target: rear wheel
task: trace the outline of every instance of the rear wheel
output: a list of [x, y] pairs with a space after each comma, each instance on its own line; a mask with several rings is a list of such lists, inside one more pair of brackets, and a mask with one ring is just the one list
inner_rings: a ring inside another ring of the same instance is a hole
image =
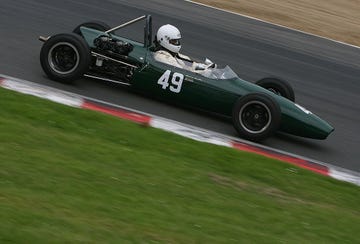
[[295, 96], [294, 91], [290, 84], [287, 82], [286, 81], [275, 78], [265, 78], [256, 82], [256, 84], [280, 96], [284, 97], [293, 102], [295, 102]]
[[89, 22], [86, 22], [79, 25], [73, 30], [73, 33], [77, 34], [81, 36], [82, 36], [82, 34], [80, 30], [80, 27], [85, 27], [90, 28], [101, 31], [106, 31], [110, 29], [111, 29], [111, 27], [105, 23], [100, 21], [93, 21]]
[[89, 48], [87, 44], [84, 39], [79, 36], [75, 34], [69, 33], [71, 34], [60, 34], [53, 36], [44, 43], [41, 49], [40, 56], [40, 60], [42, 68], [49, 78], [60, 82], [69, 83], [83, 76], [83, 75], [87, 70], [89, 66], [90, 62], [90, 53]]
[[281, 115], [281, 111], [279, 106], [275, 100], [270, 96], [266, 94], [257, 93], [253, 93], [244, 96], [240, 98], [236, 103], [233, 109], [233, 124], [240, 136], [246, 139], [253, 141], [260, 141], [265, 139], [275, 133], [278, 128], [280, 124]]

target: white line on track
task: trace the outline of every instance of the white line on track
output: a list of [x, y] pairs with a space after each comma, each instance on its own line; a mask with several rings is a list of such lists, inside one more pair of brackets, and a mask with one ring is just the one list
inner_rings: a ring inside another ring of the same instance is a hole
[[294, 31], [311, 36], [317, 37], [343, 45], [355, 48], [360, 49], [360, 46], [358, 46], [340, 41], [336, 40], [326, 37], [311, 33], [296, 29], [286, 26], [271, 22], [254, 17], [247, 15], [228, 10], [216, 7], [202, 3], [197, 2], [190, 0], [183, 0], [186, 2], [209, 8], [228, 13], [244, 17], [250, 19], [262, 22], [268, 24], [283, 28]]

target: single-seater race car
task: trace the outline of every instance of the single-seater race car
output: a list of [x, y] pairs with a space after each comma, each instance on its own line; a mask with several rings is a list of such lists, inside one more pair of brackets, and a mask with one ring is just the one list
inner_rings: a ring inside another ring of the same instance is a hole
[[[273, 78], [265, 78], [255, 83], [248, 82], [239, 78], [233, 70], [228, 66], [221, 68], [210, 68], [204, 73], [198, 73], [172, 66], [155, 60], [154, 55], [156, 47], [152, 40], [152, 19], [150, 15], [145, 15], [113, 28], [102, 22], [90, 22], [84, 23], [75, 28], [72, 33], [60, 34], [40, 38], [44, 43], [41, 49], [40, 58], [41, 66], [49, 78], [60, 82], [70, 83], [80, 78], [85, 77], [118, 83], [129, 87], [140, 92], [174, 104], [204, 111], [226, 117], [232, 120], [233, 125], [241, 137], [254, 141], [259, 141], [267, 138], [279, 131], [303, 137], [318, 139], [325, 139], [334, 129], [331, 125], [296, 103], [293, 89], [287, 82]], [[113, 33], [117, 30], [140, 21], [145, 22], [143, 43]]]

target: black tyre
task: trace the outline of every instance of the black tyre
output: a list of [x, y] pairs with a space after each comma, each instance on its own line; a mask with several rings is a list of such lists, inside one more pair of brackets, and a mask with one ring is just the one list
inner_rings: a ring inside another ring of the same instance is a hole
[[43, 44], [40, 54], [40, 60], [42, 68], [49, 78], [57, 81], [65, 83], [69, 83], [73, 81], [82, 77], [84, 73], [88, 70], [91, 58], [90, 55], [90, 51], [88, 46], [84, 39], [77, 35], [72, 33], [68, 34], [60, 34], [53, 36]]
[[295, 96], [294, 91], [290, 84], [287, 82], [286, 81], [275, 78], [265, 78], [256, 82], [256, 84], [276, 94], [286, 98], [291, 101], [294, 102], [295, 102]]
[[266, 94], [257, 93], [253, 93], [244, 96], [239, 99], [234, 106], [233, 111], [233, 124], [240, 136], [246, 139], [253, 141], [260, 141], [265, 139], [272, 135], [276, 132], [279, 127], [281, 118], [281, 111], [279, 106], [275, 99], [270, 96]]
[[105, 23], [100, 21], [92, 21], [90, 22], [86, 22], [79, 25], [73, 30], [73, 33], [78, 34], [78, 35], [82, 36], [80, 29], [80, 27], [86, 27], [94, 29], [101, 31], [106, 31], [110, 29], [111, 29], [111, 27]]

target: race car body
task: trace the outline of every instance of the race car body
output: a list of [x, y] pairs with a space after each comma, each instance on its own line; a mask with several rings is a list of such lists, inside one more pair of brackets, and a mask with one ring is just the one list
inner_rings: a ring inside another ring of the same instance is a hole
[[[42, 66], [46, 74], [52, 79], [63, 82], [71, 82], [83, 76], [122, 84], [130, 87], [135, 90], [171, 103], [231, 118], [235, 128], [243, 138], [255, 141], [262, 140], [270, 136], [277, 130], [299, 136], [317, 139], [325, 139], [335, 129], [325, 121], [294, 102], [294, 95], [292, 89], [287, 83], [277, 79], [267, 78], [256, 84], [240, 79], [230, 67], [226, 66], [222, 68], [210, 68], [200, 73], [172, 66], [155, 60], [154, 56], [156, 49], [152, 41], [152, 21], [151, 16], [142, 16], [112, 29], [104, 24], [88, 22], [74, 29], [75, 34], [61, 34], [45, 38], [41, 38], [44, 42], [40, 56]], [[134, 41], [122, 36], [115, 35], [113, 31], [143, 20], [145, 20], [144, 42]]]

